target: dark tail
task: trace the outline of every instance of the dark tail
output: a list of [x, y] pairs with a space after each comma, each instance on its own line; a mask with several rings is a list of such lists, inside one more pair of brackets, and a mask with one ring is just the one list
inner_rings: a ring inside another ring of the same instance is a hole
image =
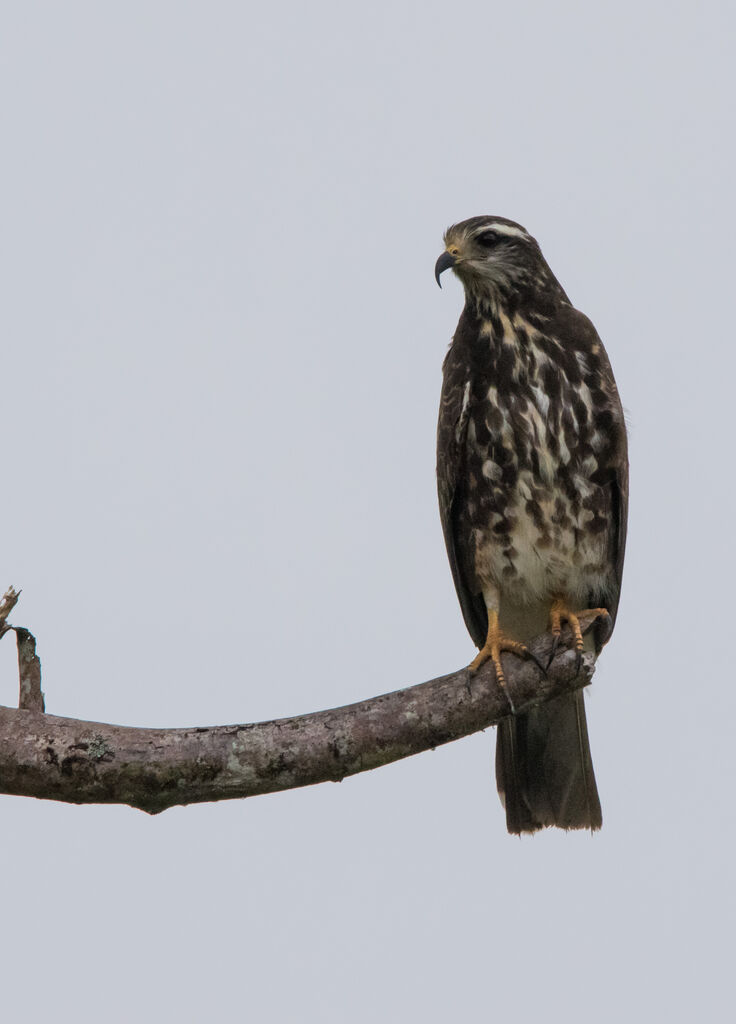
[[583, 691], [565, 695], [521, 715], [505, 719], [497, 726], [496, 773], [498, 791], [506, 810], [508, 832], [516, 834], [536, 831], [549, 825], [567, 829], [600, 829], [602, 822], [601, 808], [596, 786], [588, 738]]

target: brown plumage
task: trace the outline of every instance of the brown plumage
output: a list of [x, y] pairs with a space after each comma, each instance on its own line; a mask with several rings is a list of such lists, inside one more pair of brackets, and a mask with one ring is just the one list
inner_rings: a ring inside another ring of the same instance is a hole
[[[513, 650], [554, 623], [555, 610], [574, 625], [576, 611], [604, 607], [615, 621], [621, 582], [625, 541], [628, 483], [626, 433], [621, 405], [606, 352], [591, 322], [574, 308], [547, 265], [535, 240], [517, 223], [498, 217], [477, 217], [451, 227], [445, 234], [446, 250], [437, 262], [436, 277], [451, 266], [465, 287], [466, 303], [445, 362], [438, 430], [437, 474], [441, 517], [453, 577], [468, 630], [481, 652], [473, 666], [492, 658], [500, 674], [500, 650]], [[501, 722], [498, 731], [496, 766], [498, 788], [505, 805], [509, 832], [521, 833], [552, 825], [567, 828], [600, 828], [601, 813], [590, 754], [582, 692]]]

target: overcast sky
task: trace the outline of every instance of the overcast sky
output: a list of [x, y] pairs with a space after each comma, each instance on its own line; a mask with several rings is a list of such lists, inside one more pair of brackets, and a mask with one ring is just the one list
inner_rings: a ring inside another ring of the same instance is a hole
[[[0, 14], [3, 499], [0, 585], [24, 589], [13, 619], [37, 634], [50, 713], [125, 724], [163, 726], [255, 721], [343, 704], [457, 669], [473, 657], [446, 562], [434, 490], [434, 442], [441, 362], [463, 302], [456, 280], [437, 290], [432, 271], [447, 224], [480, 213], [513, 217], [532, 231], [573, 302], [594, 320], [609, 352], [630, 422], [632, 475], [629, 544], [619, 621], [588, 698], [589, 729], [605, 818], [602, 833], [509, 838], [493, 781], [490, 731], [349, 781], [238, 802], [173, 809], [155, 819], [125, 807], [81, 807], [0, 797], [2, 1014], [6, 1021], [346, 1022], [725, 1020], [732, 991], [734, 858], [733, 461], [733, 5], [720, 3], [321, 2], [9, 2]], [[14, 644], [0, 644], [0, 702], [17, 703]]]

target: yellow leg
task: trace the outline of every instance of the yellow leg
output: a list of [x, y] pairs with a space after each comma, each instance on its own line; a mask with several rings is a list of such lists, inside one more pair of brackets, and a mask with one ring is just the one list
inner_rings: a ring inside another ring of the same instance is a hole
[[488, 630], [485, 644], [476, 657], [469, 666], [470, 673], [474, 674], [486, 661], [491, 660], [494, 666], [498, 683], [501, 687], [506, 688], [506, 681], [500, 658], [501, 652], [506, 651], [514, 653], [521, 657], [530, 658], [539, 664], [529, 651], [525, 645], [506, 636], [500, 628], [498, 612], [488, 609]]
[[571, 629], [574, 640], [574, 647], [580, 659], [582, 655], [584, 642], [580, 620], [580, 616], [590, 616], [609, 615], [605, 608], [588, 609], [572, 612], [563, 598], [556, 598], [551, 607], [549, 617], [549, 630], [554, 638], [552, 654], [556, 651], [559, 641], [563, 622], [567, 622]]

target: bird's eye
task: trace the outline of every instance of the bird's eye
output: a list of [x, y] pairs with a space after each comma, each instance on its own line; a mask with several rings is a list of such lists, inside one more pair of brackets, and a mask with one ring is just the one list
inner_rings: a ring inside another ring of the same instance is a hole
[[498, 234], [493, 231], [486, 231], [476, 237], [476, 242], [484, 248], [491, 248], [498, 242], [499, 238]]

